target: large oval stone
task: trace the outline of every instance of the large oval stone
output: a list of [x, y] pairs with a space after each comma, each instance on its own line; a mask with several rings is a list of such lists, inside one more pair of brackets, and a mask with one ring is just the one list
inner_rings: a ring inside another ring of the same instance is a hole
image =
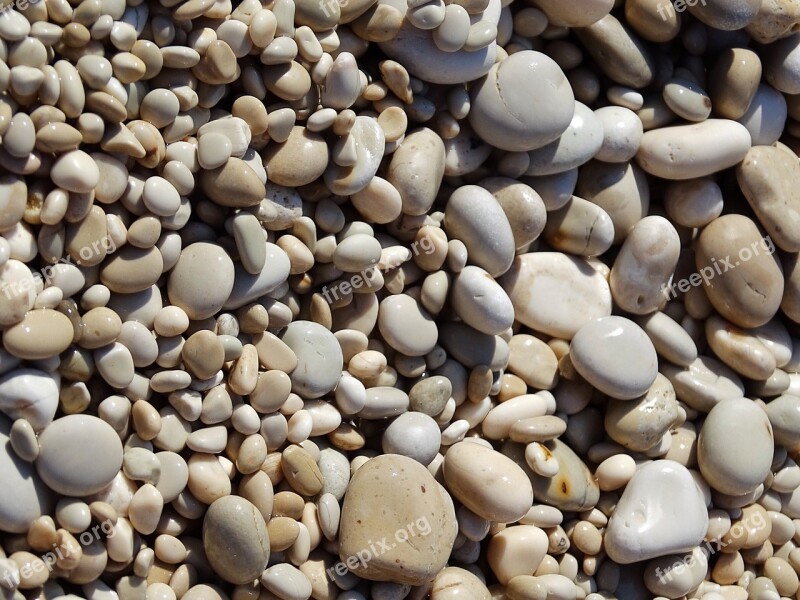
[[446, 564], [452, 550], [458, 528], [453, 503], [448, 493], [419, 462], [404, 456], [388, 454], [371, 459], [357, 470], [345, 495], [341, 515], [339, 555], [344, 565], [361, 578], [376, 581], [388, 581], [411, 585], [420, 585], [433, 579]]

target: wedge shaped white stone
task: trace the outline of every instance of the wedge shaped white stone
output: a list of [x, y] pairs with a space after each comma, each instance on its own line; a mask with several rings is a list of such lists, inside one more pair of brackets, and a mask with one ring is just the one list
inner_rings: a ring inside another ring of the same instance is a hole
[[708, 526], [708, 514], [703, 497], [689, 471], [682, 465], [672, 460], [657, 460], [639, 469], [627, 485], [608, 524], [605, 540], [605, 548], [608, 555], [615, 563], [626, 564], [651, 559], [673, 553], [688, 552], [702, 541]]

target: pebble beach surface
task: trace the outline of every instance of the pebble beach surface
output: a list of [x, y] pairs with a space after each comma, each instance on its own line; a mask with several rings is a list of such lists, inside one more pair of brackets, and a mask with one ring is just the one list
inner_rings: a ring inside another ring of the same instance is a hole
[[0, 600], [800, 600], [800, 0], [174, 0], [5, 0], [0, 9]]

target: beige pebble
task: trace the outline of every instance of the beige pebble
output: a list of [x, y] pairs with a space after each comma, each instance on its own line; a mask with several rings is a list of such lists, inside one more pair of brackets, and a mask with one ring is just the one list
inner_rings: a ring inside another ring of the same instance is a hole
[[492, 537], [489, 543], [487, 551], [487, 558], [492, 571], [501, 583], [507, 584], [515, 577], [521, 575], [528, 575], [536, 570], [547, 552], [548, 544], [547, 535], [541, 528], [531, 525], [516, 525], [504, 529]]
[[[532, 504], [532, 493], [529, 482], [523, 471], [503, 455], [485, 447], [467, 442], [460, 442], [450, 447], [445, 457], [444, 468], [444, 477], [450, 491], [472, 511], [486, 519], [502, 522], [513, 522], [526, 513]], [[496, 486], [498, 480], [503, 482], [505, 492], [499, 493]], [[473, 465], [481, 465], [480, 469], [476, 471]]]
[[203, 523], [203, 546], [210, 562], [218, 574], [230, 582], [240, 584], [249, 583], [260, 575], [267, 565], [270, 547], [270, 543], [265, 522], [255, 505], [243, 498], [236, 496], [226, 496], [213, 503], [206, 513]]
[[[697, 124], [666, 127], [645, 132], [636, 159], [640, 166], [649, 173], [666, 179], [679, 180], [703, 177], [735, 165], [741, 161], [750, 149], [751, 141], [750, 135], [745, 128], [736, 122], [724, 119], [709, 119]], [[664, 148], [670, 149], [667, 153]]]
[[67, 349], [73, 338], [73, 328], [71, 323], [65, 315], [57, 311], [45, 308], [29, 311], [19, 323], [8, 328], [3, 335], [3, 347], [10, 353], [18, 358], [32, 360], [49, 358], [57, 355]]

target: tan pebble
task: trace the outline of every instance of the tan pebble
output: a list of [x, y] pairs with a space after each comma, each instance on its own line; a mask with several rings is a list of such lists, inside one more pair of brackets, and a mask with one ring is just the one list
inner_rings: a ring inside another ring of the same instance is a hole
[[[482, 446], [464, 441], [452, 446], [445, 457], [444, 469], [445, 479], [451, 492], [475, 513], [493, 521], [512, 522], [518, 519], [528, 511], [533, 500], [529, 482], [523, 471], [504, 456]], [[487, 486], [489, 478], [495, 482], [498, 476], [510, 486], [505, 494], [498, 496], [496, 488], [491, 491]], [[465, 461], [474, 464], [484, 465], [480, 471], [464, 470], [462, 465]]]
[[237, 158], [231, 158], [221, 167], [203, 172], [200, 178], [200, 184], [202, 188], [209, 197], [222, 206], [244, 207], [256, 205], [265, 197], [266, 191], [264, 185], [259, 179], [256, 173], [243, 161]]
[[66, 349], [72, 341], [73, 335], [73, 326], [67, 317], [61, 313], [51, 309], [39, 309], [28, 312], [20, 322], [7, 329], [3, 336], [3, 347], [14, 356], [22, 359], [31, 360], [49, 358], [57, 355]]
[[717, 357], [730, 367], [745, 377], [759, 381], [763, 381], [772, 375], [776, 368], [775, 356], [754, 336], [716, 315], [712, 315], [705, 321], [705, 331], [709, 346]]
[[219, 498], [230, 495], [231, 489], [231, 483], [216, 456], [208, 454], [194, 453], [188, 461], [188, 487], [194, 497], [201, 502], [210, 504]]
[[286, 550], [295, 542], [300, 532], [300, 527], [297, 521], [288, 517], [273, 517], [267, 524], [267, 530], [269, 535], [271, 551], [278, 552]]
[[200, 331], [188, 337], [181, 351], [185, 366], [199, 379], [208, 379], [220, 370], [224, 362], [224, 349], [217, 335], [209, 331]]
[[300, 493], [307, 496], [312, 496], [318, 493], [322, 488], [323, 482], [322, 475], [312, 457], [304, 450], [300, 446], [292, 445], [283, 451], [281, 465], [284, 475], [291, 486]]
[[122, 322], [118, 315], [112, 310], [105, 307], [97, 307], [86, 312], [82, 318], [82, 333], [80, 341], [80, 345], [84, 348], [91, 349], [95, 349], [115, 341], [119, 335], [121, 331]]
[[[739, 326], [747, 328], [760, 326], [767, 322], [776, 312], [783, 292], [783, 277], [779, 266], [772, 253], [773, 245], [761, 236], [753, 222], [743, 215], [726, 215], [717, 219], [704, 229], [699, 239], [696, 252], [696, 264], [699, 273], [718, 273], [713, 264], [718, 261], [729, 261], [724, 265], [720, 262], [721, 273], [711, 277], [703, 286], [711, 302], [721, 315]], [[746, 249], [750, 260], [742, 260], [742, 248]], [[733, 262], [733, 270], [726, 266]]]
[[143, 291], [150, 288], [160, 277], [163, 267], [163, 260], [160, 252], [155, 248], [143, 249], [126, 246], [113, 255], [104, 265], [101, 271], [101, 281], [113, 291], [123, 293], [133, 293]]
[[578, 37], [592, 56], [598, 61], [599, 68], [612, 80], [616, 83], [638, 89], [647, 86], [652, 80], [655, 74], [654, 60], [649, 51], [633, 33], [611, 14], [590, 25], [577, 31]]

